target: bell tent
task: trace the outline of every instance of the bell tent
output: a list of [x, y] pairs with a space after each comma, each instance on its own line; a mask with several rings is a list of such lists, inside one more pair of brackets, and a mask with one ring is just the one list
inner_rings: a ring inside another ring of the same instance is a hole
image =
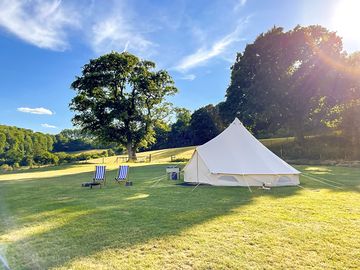
[[299, 184], [299, 176], [300, 172], [288, 164], [273, 153], [254, 137], [243, 125], [237, 117], [222, 133], [208, 142], [196, 148], [190, 160], [184, 169], [184, 182], [209, 184], [216, 186], [260, 186], [264, 185], [271, 186], [291, 186]]

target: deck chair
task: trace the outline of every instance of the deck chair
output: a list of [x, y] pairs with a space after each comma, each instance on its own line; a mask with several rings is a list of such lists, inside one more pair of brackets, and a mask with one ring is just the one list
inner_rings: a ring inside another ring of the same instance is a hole
[[123, 165], [119, 166], [117, 177], [115, 179], [116, 182], [119, 183], [125, 182], [126, 183], [130, 183], [132, 182], [128, 182], [128, 178], [129, 166], [127, 165]]
[[99, 165], [95, 167], [95, 170], [93, 180], [93, 185], [91, 185], [90, 188], [92, 188], [92, 186], [99, 185], [101, 189], [102, 184], [103, 185], [105, 185], [106, 179], [106, 166], [102, 165]]

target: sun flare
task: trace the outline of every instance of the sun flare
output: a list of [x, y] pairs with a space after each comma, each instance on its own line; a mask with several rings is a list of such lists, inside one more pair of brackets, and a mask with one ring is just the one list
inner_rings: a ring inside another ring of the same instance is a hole
[[336, 30], [339, 34], [339, 35], [349, 40], [355, 41], [360, 44], [360, 28], [359, 30], [360, 22], [360, 0], [340, 0], [334, 9], [334, 13], [332, 21], [335, 32]]

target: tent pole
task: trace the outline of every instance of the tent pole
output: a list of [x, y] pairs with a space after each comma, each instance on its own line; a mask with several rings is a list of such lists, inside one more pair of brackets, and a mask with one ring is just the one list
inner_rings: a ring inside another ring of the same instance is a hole
[[198, 184], [190, 191], [193, 192], [200, 184], [198, 177], [198, 153], [196, 152], [197, 166], [197, 172], [196, 170], [197, 176], [197, 182]]
[[196, 153], [197, 165], [197, 172], [196, 170], [197, 176], [197, 182], [199, 182], [198, 175], [198, 153]]

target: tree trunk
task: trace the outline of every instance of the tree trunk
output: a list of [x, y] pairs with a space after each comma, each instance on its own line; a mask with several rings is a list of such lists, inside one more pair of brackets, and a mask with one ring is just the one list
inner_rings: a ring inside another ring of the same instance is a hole
[[128, 143], [126, 147], [127, 148], [128, 156], [128, 160], [131, 161], [136, 161], [137, 159], [136, 152], [134, 148], [131, 143]]

